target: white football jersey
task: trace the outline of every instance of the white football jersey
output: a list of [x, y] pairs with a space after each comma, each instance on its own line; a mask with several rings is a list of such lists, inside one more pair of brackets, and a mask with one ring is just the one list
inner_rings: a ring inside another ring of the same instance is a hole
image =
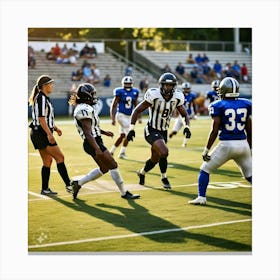
[[99, 122], [100, 122], [99, 118], [95, 112], [93, 107], [87, 104], [83, 103], [77, 105], [74, 111], [74, 119], [76, 127], [78, 132], [82, 138], [83, 139], [85, 139], [85, 136], [82, 127], [81, 120], [86, 119], [91, 119], [92, 125], [92, 133], [93, 137], [101, 136], [101, 134], [99, 126]]
[[159, 88], [149, 88], [145, 94], [144, 100], [151, 104], [149, 108], [149, 116], [148, 125], [158, 130], [163, 131], [167, 130], [170, 124], [171, 118], [174, 112], [177, 107], [184, 104], [184, 95], [180, 90], [175, 90], [172, 97], [169, 101], [166, 101], [161, 94]]

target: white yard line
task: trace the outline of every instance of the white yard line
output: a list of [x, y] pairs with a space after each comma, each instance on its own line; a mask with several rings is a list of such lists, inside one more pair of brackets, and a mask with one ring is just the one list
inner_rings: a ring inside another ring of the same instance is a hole
[[82, 243], [95, 242], [107, 240], [118, 239], [128, 238], [149, 235], [160, 234], [172, 232], [183, 231], [194, 229], [197, 229], [211, 227], [225, 225], [238, 223], [249, 222], [253, 220], [251, 219], [245, 219], [241, 220], [237, 220], [222, 222], [207, 224], [201, 225], [191, 226], [180, 228], [176, 228], [161, 230], [145, 232], [128, 234], [124, 235], [118, 235], [103, 237], [92, 238], [79, 240], [74, 240], [70, 241], [60, 242], [49, 243], [37, 245], [31, 245], [27, 247], [30, 249], [41, 248], [46, 247], [50, 247], [66, 245], [78, 244]]

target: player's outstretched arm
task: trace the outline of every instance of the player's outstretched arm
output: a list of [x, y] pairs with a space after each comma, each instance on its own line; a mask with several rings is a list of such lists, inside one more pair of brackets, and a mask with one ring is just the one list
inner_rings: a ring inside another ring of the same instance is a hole
[[135, 132], [134, 127], [139, 115], [140, 114], [148, 108], [151, 104], [144, 100], [136, 106], [132, 113], [131, 118], [131, 122], [129, 131], [127, 135], [127, 140], [129, 141], [133, 141], [133, 139], [135, 136]]

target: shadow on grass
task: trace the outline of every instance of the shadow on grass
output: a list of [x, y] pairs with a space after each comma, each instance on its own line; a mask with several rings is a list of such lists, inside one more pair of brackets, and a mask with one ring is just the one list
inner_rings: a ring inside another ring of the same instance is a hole
[[[127, 201], [130, 207], [126, 207], [102, 203], [94, 206], [87, 204], [85, 200], [77, 199], [72, 202], [67, 201], [57, 197], [53, 197], [54, 200], [72, 209], [86, 213], [91, 216], [109, 223], [119, 228], [124, 228], [134, 233], [139, 233], [143, 236], [155, 242], [162, 243], [185, 243], [192, 239], [221, 249], [221, 251], [227, 250], [234, 251], [250, 251], [251, 247], [250, 245], [223, 238], [213, 236], [205, 234], [201, 234], [185, 231], [176, 225], [158, 216], [153, 215], [149, 212], [150, 211], [133, 200], [129, 200]], [[110, 210], [118, 210], [120, 214], [113, 213]], [[157, 232], [165, 230], [167, 232]], [[173, 230], [170, 233], [169, 230]], [[109, 211], [104, 209], [109, 209]], [[125, 249], [121, 251], [125, 251]]]
[[[251, 208], [252, 210], [252, 205], [247, 203], [244, 203], [232, 200], [220, 198], [209, 196], [207, 196], [207, 203], [205, 206], [193, 205], [193, 207], [207, 207], [221, 210], [238, 214], [251, 217], [252, 215]], [[186, 203], [187, 205], [187, 200], [193, 199], [195, 198], [193, 194], [191, 194], [173, 189], [169, 190], [168, 191], [162, 188], [154, 187], [145, 185], [146, 188], [148, 188], [162, 192], [169, 193], [171, 194], [169, 195], [176, 195], [187, 198]], [[210, 204], [210, 203], [214, 203], [214, 204]], [[216, 204], [220, 204], [218, 205], [214, 205]]]

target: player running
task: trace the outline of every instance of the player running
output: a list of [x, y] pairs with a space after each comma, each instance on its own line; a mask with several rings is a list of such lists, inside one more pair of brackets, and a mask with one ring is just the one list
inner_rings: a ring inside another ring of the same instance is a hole
[[97, 103], [96, 89], [91, 83], [83, 83], [78, 86], [77, 93], [72, 95], [70, 101], [71, 104], [76, 106], [74, 113], [74, 119], [77, 130], [83, 140], [83, 150], [92, 157], [99, 167], [92, 170], [89, 173], [78, 180], [72, 180], [73, 198], [75, 199], [82, 185], [92, 180], [95, 180], [109, 171], [113, 180], [119, 188], [122, 198], [129, 199], [136, 199], [140, 197], [140, 195], [131, 193], [124, 187], [123, 180], [119, 171], [117, 163], [104, 145], [101, 136], [102, 134], [108, 136], [113, 136], [112, 132], [102, 130], [99, 126], [99, 118], [95, 111], [93, 106]]
[[176, 109], [177, 109], [182, 116], [185, 124], [184, 133], [186, 137], [190, 138], [191, 134], [189, 127], [189, 120], [188, 115], [183, 105], [184, 103], [184, 96], [182, 92], [176, 89], [177, 83], [177, 79], [174, 74], [168, 72], [161, 75], [159, 79], [159, 88], [151, 88], [146, 91], [144, 99], [132, 112], [130, 130], [127, 136], [127, 141], [132, 141], [135, 136], [134, 126], [137, 120], [137, 116], [148, 108], [149, 108], [149, 119], [144, 131], [145, 140], [151, 145], [151, 157], [146, 162], [144, 167], [138, 171], [139, 181], [140, 186], [145, 184], [145, 174], [151, 170], [158, 162], [161, 172], [161, 179], [164, 189], [172, 189], [166, 174], [168, 164], [167, 159], [169, 151], [167, 145], [167, 132], [170, 122], [171, 117]]
[[114, 98], [110, 110], [110, 114], [112, 122], [112, 126], [116, 124], [116, 119], [120, 126], [120, 133], [119, 137], [116, 141], [112, 147], [110, 151], [112, 155], [113, 155], [117, 147], [122, 143], [123, 143], [118, 157], [122, 159], [128, 159], [125, 152], [129, 142], [126, 138], [126, 136], [129, 130], [130, 121], [130, 117], [133, 109], [137, 106], [138, 102], [139, 90], [133, 87], [133, 79], [129, 76], [125, 76], [122, 80], [122, 87], [117, 87], [119, 88], [114, 89]]

